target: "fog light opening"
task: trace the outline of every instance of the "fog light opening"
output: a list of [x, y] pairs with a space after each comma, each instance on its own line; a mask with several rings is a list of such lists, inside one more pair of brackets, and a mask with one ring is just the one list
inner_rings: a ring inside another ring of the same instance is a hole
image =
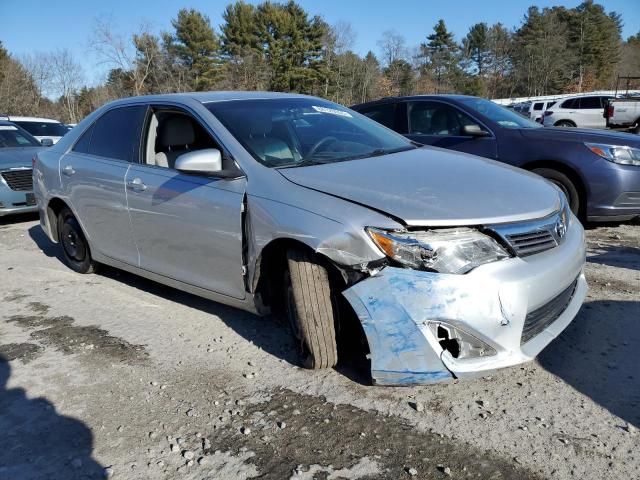
[[474, 358], [492, 356], [497, 354], [496, 350], [485, 342], [457, 327], [443, 322], [429, 322], [428, 324], [442, 349], [456, 359]]
[[437, 337], [440, 345], [444, 350], [449, 352], [454, 358], [458, 358], [460, 353], [460, 344], [458, 340], [450, 338], [449, 332], [446, 328], [441, 325], [438, 325], [437, 332]]

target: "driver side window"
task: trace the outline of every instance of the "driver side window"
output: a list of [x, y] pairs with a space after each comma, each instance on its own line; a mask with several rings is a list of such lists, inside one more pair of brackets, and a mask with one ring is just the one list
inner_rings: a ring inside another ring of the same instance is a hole
[[471, 118], [454, 107], [441, 102], [435, 102], [421, 101], [419, 102], [409, 102], [408, 108], [409, 122], [409, 133], [416, 135], [459, 136], [463, 135], [462, 128], [467, 125], [477, 124]]
[[206, 149], [217, 149], [222, 151], [217, 143], [199, 122], [185, 111], [168, 107], [166, 108], [152, 108], [147, 124], [144, 163], [159, 167], [174, 169], [176, 161], [180, 155], [190, 152]]

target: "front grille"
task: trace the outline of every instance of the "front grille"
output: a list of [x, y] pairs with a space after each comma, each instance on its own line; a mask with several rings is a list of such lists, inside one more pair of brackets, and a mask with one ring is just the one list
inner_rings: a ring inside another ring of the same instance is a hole
[[525, 256], [537, 253], [556, 247], [558, 244], [551, 231], [546, 230], [531, 232], [506, 235], [506, 238], [518, 256]]
[[552, 249], [560, 245], [563, 241], [569, 225], [570, 219], [570, 212], [564, 204], [560, 210], [546, 217], [522, 222], [489, 225], [487, 228], [495, 232], [507, 245], [514, 255], [521, 257], [532, 255], [548, 250]]
[[548, 326], [556, 320], [567, 308], [572, 298], [576, 288], [577, 282], [576, 278], [571, 285], [546, 304], [527, 314], [521, 338], [521, 344], [525, 343], [540, 333]]
[[0, 172], [0, 174], [7, 184], [9, 188], [15, 191], [33, 191], [32, 170], [30, 169], [21, 169], [19, 170], [11, 170]]

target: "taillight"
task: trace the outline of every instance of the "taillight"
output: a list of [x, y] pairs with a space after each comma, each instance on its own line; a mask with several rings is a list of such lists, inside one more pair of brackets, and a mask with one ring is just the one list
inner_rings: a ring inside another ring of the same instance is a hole
[[614, 114], [614, 105], [608, 105], [605, 109], [605, 118], [612, 118]]
[[548, 110], [544, 112], [544, 116], [551, 116], [553, 113], [553, 111]]

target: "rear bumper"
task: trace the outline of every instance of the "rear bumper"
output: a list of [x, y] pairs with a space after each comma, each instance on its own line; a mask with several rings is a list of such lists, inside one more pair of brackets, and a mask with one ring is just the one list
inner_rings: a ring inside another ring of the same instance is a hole
[[[529, 257], [509, 259], [482, 266], [465, 275], [449, 275], [390, 267], [346, 290], [344, 294], [361, 321], [370, 346], [372, 378], [376, 384], [385, 385], [425, 384], [485, 374], [490, 371], [530, 361], [572, 321], [586, 297], [587, 285], [582, 271], [585, 260], [584, 231], [574, 217], [563, 243], [554, 249]], [[433, 328], [433, 324], [444, 324], [465, 332], [486, 345], [488, 354], [471, 358], [456, 358], [441, 346]], [[530, 340], [523, 342], [522, 335], [527, 315], [549, 304], [568, 288], [572, 288], [572, 296], [559, 312]]]

